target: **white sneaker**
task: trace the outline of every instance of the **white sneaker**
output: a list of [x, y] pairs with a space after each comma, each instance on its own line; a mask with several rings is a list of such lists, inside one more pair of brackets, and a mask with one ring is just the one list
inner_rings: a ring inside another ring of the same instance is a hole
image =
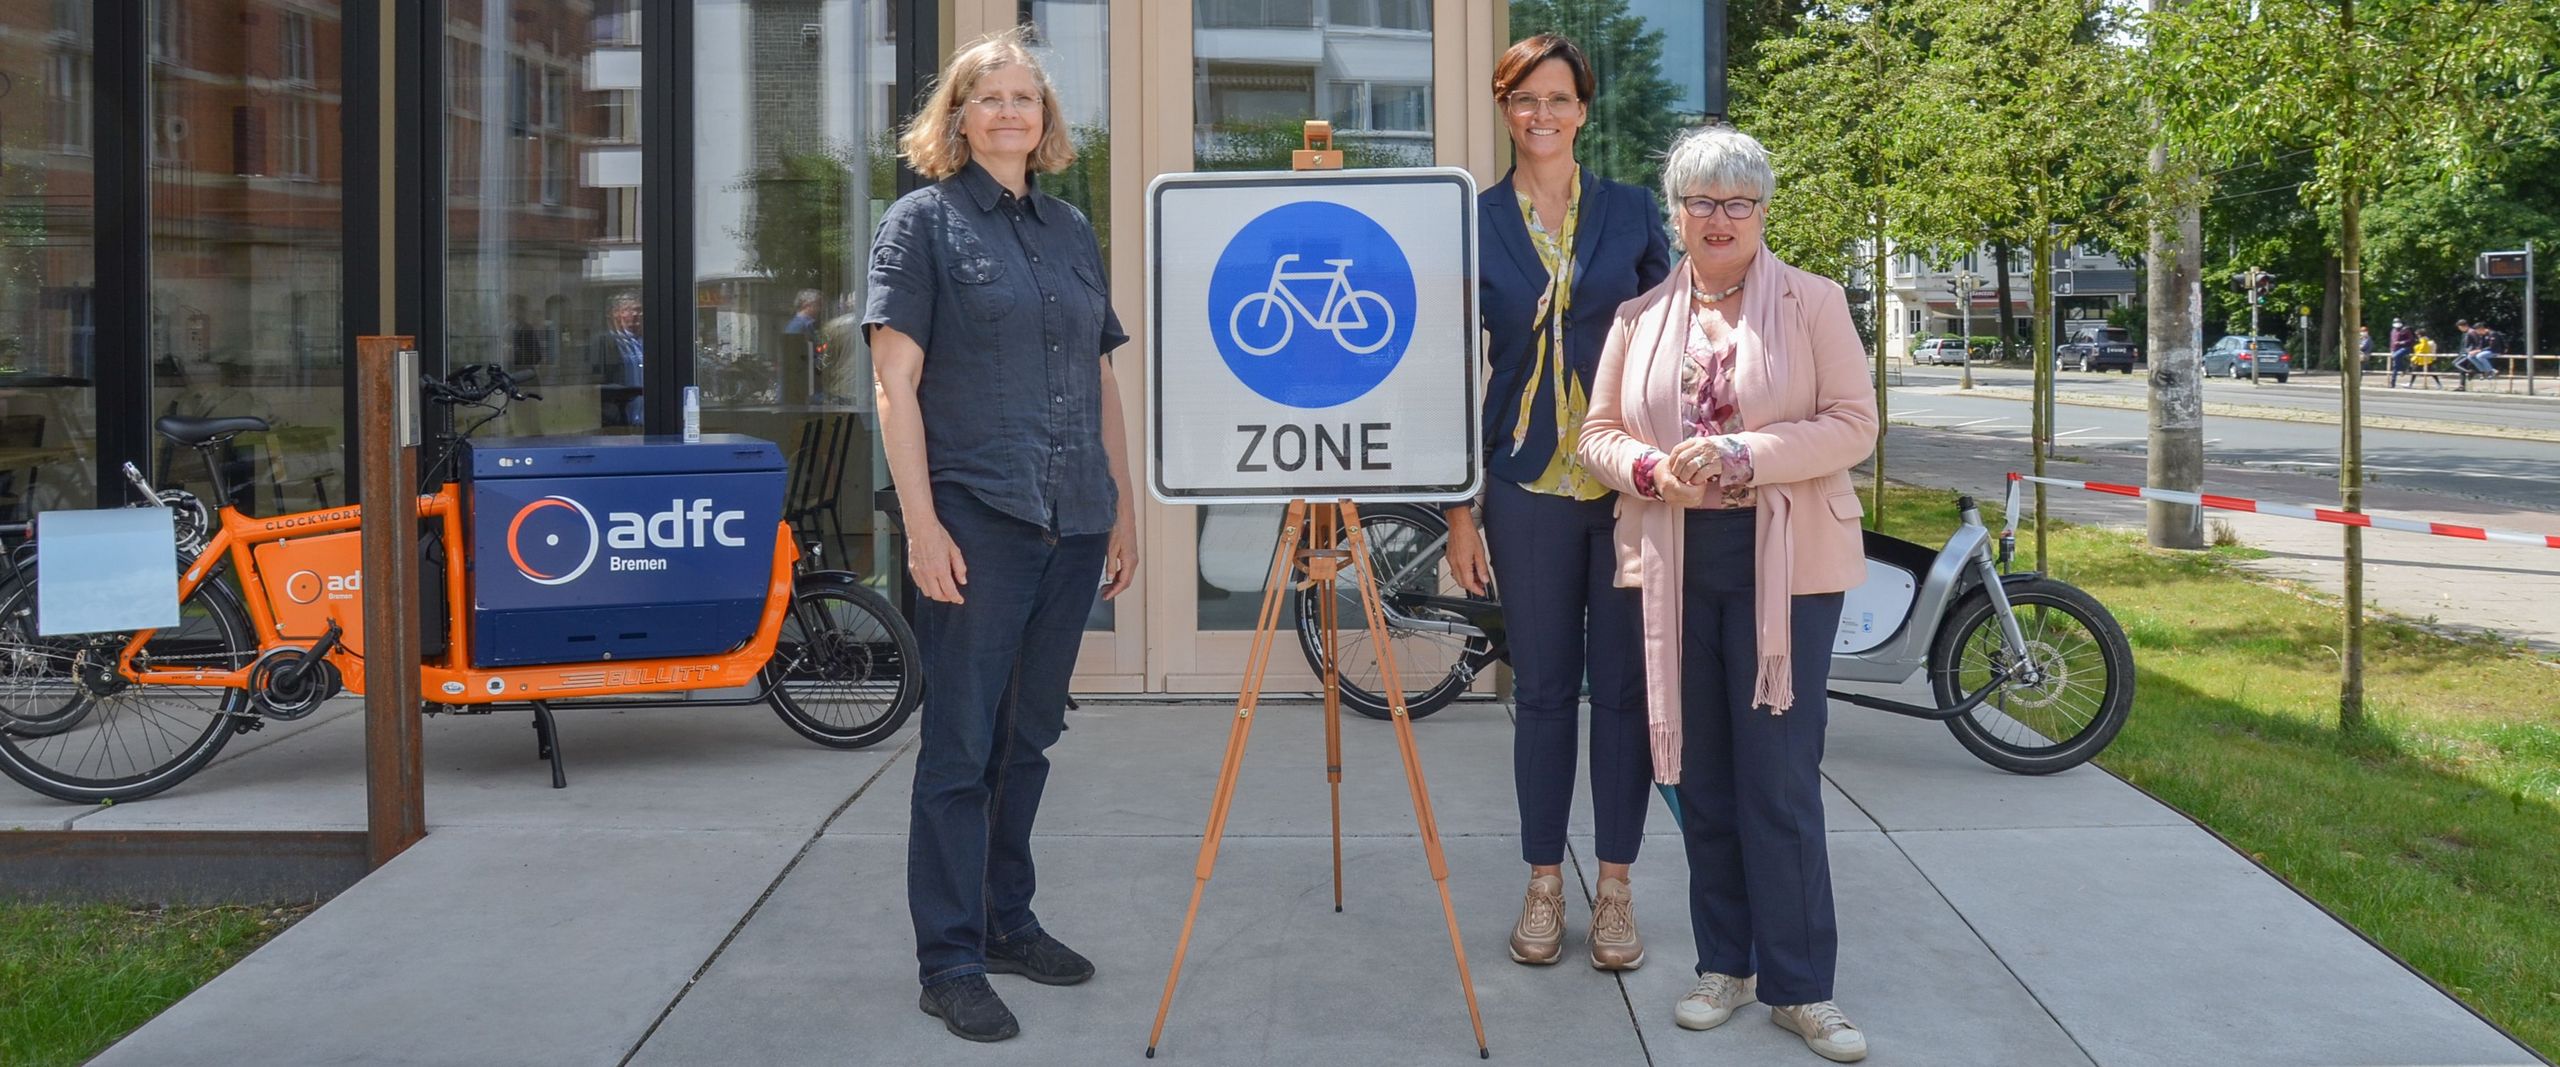
[[1711, 972], [1701, 976], [1695, 988], [1675, 1004], [1675, 1022], [1682, 1028], [1701, 1031], [1711, 1029], [1726, 1022], [1738, 1008], [1753, 1003], [1756, 998], [1756, 978], [1742, 978]]
[[1774, 1023], [1801, 1036], [1811, 1050], [1829, 1060], [1844, 1063], [1863, 1060], [1869, 1051], [1865, 1036], [1849, 1022], [1833, 1001], [1771, 1008], [1771, 1018]]

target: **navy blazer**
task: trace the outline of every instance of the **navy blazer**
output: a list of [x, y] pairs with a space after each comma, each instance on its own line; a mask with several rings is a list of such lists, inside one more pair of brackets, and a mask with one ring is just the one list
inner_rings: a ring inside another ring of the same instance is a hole
[[[1487, 331], [1489, 367], [1483, 425], [1489, 475], [1524, 484], [1543, 474], [1558, 447], [1552, 384], [1543, 386], [1529, 413], [1527, 434], [1516, 452], [1511, 440], [1537, 353], [1536, 307], [1550, 280], [1523, 221], [1511, 173], [1479, 196], [1480, 272], [1479, 304], [1482, 327]], [[1663, 281], [1670, 271], [1669, 243], [1663, 217], [1652, 196], [1642, 189], [1596, 177], [1584, 169], [1575, 250], [1577, 269], [1564, 335], [1564, 359], [1587, 393], [1617, 308]]]

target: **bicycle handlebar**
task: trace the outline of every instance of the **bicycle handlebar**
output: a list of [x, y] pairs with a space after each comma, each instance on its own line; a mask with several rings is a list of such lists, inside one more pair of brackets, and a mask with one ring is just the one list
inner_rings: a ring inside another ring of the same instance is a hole
[[512, 400], [540, 400], [542, 395], [519, 389], [521, 382], [499, 365], [492, 363], [466, 364], [440, 380], [430, 376], [422, 378], [427, 399], [433, 402], [452, 406], [478, 404], [495, 395], [503, 395]]

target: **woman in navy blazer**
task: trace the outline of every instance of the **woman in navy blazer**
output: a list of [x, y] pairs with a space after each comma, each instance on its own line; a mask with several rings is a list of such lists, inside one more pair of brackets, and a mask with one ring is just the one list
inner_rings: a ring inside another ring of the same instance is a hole
[[1515, 148], [1515, 169], [1479, 198], [1481, 314], [1491, 360], [1483, 421], [1488, 473], [1481, 530], [1469, 506], [1451, 507], [1447, 558], [1459, 582], [1474, 593], [1499, 584], [1515, 680], [1515, 780], [1530, 884], [1509, 947], [1515, 961], [1547, 965], [1561, 958], [1564, 914], [1561, 862], [1576, 770], [1580, 696], [1587, 668], [1590, 688], [1591, 787], [1600, 875], [1589, 935], [1591, 965], [1606, 970], [1632, 970], [1644, 959], [1629, 892], [1629, 869], [1640, 845], [1651, 773], [1636, 590], [1615, 588], [1614, 494], [1582, 468], [1575, 449], [1594, 371], [1615, 310], [1669, 275], [1670, 262], [1663, 216], [1651, 193], [1582, 171], [1573, 154], [1574, 139], [1587, 118], [1596, 83], [1584, 52], [1562, 35], [1540, 34], [1515, 43], [1497, 63], [1492, 88]]

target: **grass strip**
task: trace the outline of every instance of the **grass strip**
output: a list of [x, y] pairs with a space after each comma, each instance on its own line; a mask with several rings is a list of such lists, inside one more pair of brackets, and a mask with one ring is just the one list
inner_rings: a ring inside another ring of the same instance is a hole
[[308, 912], [308, 907], [131, 908], [122, 906], [0, 903], [0, 1064], [47, 1067], [82, 1063], [207, 981]]
[[[2338, 718], [2340, 602], [2243, 571], [2250, 549], [2235, 544], [2200, 553], [2154, 550], [2135, 532], [2058, 524], [2049, 535], [2055, 575], [2096, 595], [2124, 627], [2135, 651], [2138, 697], [2128, 725], [2098, 762], [2209, 827], [2548, 1057], [2560, 1052], [2560, 671], [2492, 639], [2445, 636], [2387, 617], [2368, 622], [2366, 636], [2368, 728], [2342, 732]], [[1950, 491], [1889, 490], [1884, 532], [1927, 545], [1941, 544], [1956, 522]]]

